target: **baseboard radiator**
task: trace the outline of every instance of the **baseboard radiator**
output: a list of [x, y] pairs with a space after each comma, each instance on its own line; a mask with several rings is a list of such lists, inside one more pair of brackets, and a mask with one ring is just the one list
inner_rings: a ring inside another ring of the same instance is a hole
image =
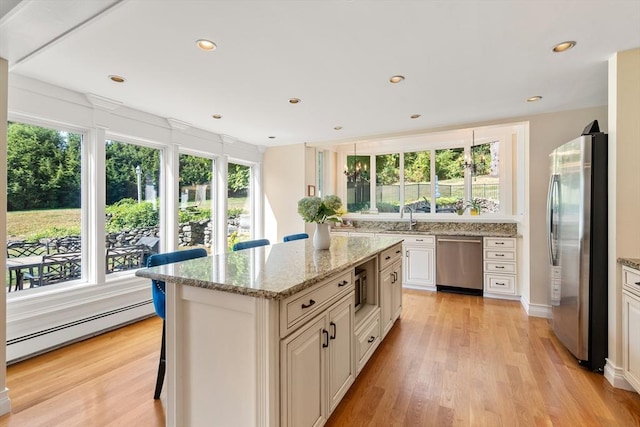
[[7, 340], [7, 363], [12, 364], [47, 352], [103, 333], [146, 318], [155, 315], [152, 300], [146, 300], [93, 315], [62, 324], [54, 326]]

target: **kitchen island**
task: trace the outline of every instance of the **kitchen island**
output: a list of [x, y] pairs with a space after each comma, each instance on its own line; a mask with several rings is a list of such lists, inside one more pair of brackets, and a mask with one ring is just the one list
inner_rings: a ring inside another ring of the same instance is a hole
[[[382, 337], [380, 313], [384, 311], [397, 319], [401, 302], [391, 290], [382, 290], [381, 286], [397, 284], [398, 291], [402, 280], [391, 267], [400, 260], [402, 239], [389, 237], [332, 237], [331, 249], [315, 252], [310, 239], [284, 243], [139, 270], [137, 276], [166, 281], [167, 373], [167, 426], [291, 426], [322, 425], [356, 378], [358, 366], [368, 359]], [[368, 272], [368, 299], [356, 316], [354, 278], [356, 268]], [[394, 303], [394, 308], [380, 309]]]

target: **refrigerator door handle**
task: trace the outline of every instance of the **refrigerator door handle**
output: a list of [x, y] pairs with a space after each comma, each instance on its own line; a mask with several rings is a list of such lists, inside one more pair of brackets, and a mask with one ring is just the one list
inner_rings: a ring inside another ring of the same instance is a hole
[[554, 247], [554, 240], [558, 238], [553, 234], [557, 224], [554, 223], [554, 208], [557, 208], [558, 204], [556, 198], [558, 195], [558, 182], [559, 176], [556, 174], [552, 174], [550, 178], [548, 191], [547, 204], [547, 240], [549, 259], [552, 266], [558, 266], [557, 253], [557, 246]]

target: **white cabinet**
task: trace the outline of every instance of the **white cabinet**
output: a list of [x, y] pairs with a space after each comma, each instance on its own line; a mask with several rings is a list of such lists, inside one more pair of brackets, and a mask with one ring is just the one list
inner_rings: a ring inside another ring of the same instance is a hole
[[640, 332], [638, 328], [640, 324], [640, 271], [623, 266], [623, 293], [622, 297], [623, 307], [623, 363], [624, 377], [635, 390], [640, 393]]
[[435, 281], [436, 264], [435, 251], [435, 236], [429, 235], [392, 235], [395, 237], [403, 238], [403, 277], [402, 286], [414, 289], [436, 290]]
[[381, 339], [380, 334], [381, 330], [380, 325], [380, 310], [378, 307], [373, 316], [367, 321], [355, 332], [356, 340], [356, 356], [357, 360], [356, 365], [356, 372], [359, 374], [379, 344]]
[[484, 243], [484, 296], [504, 298], [516, 298], [518, 294], [517, 287], [517, 263], [516, 238], [487, 237], [483, 239]]
[[281, 425], [294, 427], [301, 426], [319, 426], [324, 424], [355, 379], [355, 363], [353, 339], [353, 298], [351, 295], [340, 300], [319, 316], [308, 322], [281, 342], [281, 384], [282, 410]]
[[381, 254], [379, 280], [380, 287], [381, 335], [384, 338], [401, 312], [402, 306], [402, 262], [401, 258], [402, 250], [400, 244], [382, 253]]

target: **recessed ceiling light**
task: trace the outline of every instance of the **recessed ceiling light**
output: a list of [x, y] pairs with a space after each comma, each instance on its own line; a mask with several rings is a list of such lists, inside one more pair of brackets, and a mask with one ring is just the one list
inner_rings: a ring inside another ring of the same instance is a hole
[[196, 41], [196, 43], [197, 47], [204, 51], [212, 51], [216, 49], [217, 45], [212, 41], [205, 39], [200, 39]]
[[422, 116], [419, 114], [414, 114], [409, 117], [412, 119], [416, 119]]
[[267, 138], [271, 139], [275, 139], [277, 137], [275, 136], [270, 136]]
[[563, 52], [572, 48], [576, 45], [576, 41], [565, 41], [554, 46], [552, 50], [554, 52], [558, 53]]
[[526, 102], [533, 102], [538, 101], [542, 99], [542, 96], [533, 96], [531, 97], [526, 99]]
[[336, 126], [335, 125], [334, 130], [341, 130], [342, 128], [342, 126]]
[[213, 113], [212, 118], [216, 119], [220, 119], [223, 117], [219, 114], [214, 114]]
[[117, 75], [109, 75], [108, 78], [114, 82], [119, 83], [123, 83], [127, 80], [125, 78]]
[[400, 75], [393, 75], [389, 80], [390, 82], [395, 84], [396, 83], [402, 82], [405, 78], [404, 76]]
[[290, 98], [289, 101], [289, 103], [293, 104], [297, 104], [301, 102], [301, 100], [297, 98]]

